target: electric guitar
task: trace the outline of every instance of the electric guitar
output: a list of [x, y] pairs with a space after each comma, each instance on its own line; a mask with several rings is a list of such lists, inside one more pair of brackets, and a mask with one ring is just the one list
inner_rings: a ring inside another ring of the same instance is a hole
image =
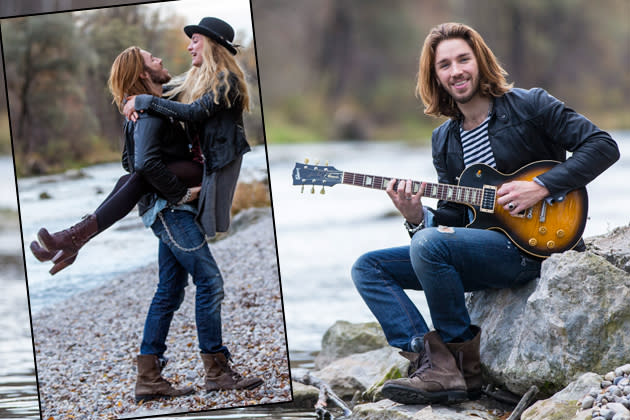
[[[475, 164], [468, 167], [461, 174], [457, 185], [434, 183], [427, 183], [423, 196], [463, 204], [471, 208], [474, 214], [473, 221], [466, 227], [498, 230], [504, 232], [517, 247], [533, 256], [545, 258], [554, 253], [573, 249], [578, 243], [586, 225], [588, 205], [588, 197], [585, 187], [574, 190], [567, 194], [563, 201], [556, 201], [550, 205], [545, 199], [514, 217], [497, 203], [497, 189], [503, 184], [510, 181], [531, 181], [535, 177], [551, 169], [559, 162], [547, 160], [534, 162], [525, 166], [511, 174], [504, 174], [485, 164]], [[321, 194], [325, 187], [331, 187], [337, 184], [345, 184], [381, 190], [385, 190], [391, 178], [341, 171], [331, 166], [296, 163], [292, 173], [293, 185], [310, 186], [313, 193], [315, 185], [322, 186]], [[412, 180], [412, 192], [417, 193], [423, 183]]]

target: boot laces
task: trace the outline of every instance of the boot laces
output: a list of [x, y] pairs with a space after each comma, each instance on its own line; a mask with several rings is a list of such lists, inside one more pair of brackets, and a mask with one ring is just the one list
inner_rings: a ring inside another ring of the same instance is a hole
[[235, 380], [238, 381], [242, 379], [242, 376], [236, 371], [231, 367], [232, 360], [231, 355], [226, 358], [225, 364], [222, 367], [225, 373]]
[[415, 372], [411, 374], [410, 379], [420, 375], [425, 371], [432, 368], [431, 361], [429, 343], [426, 343], [426, 346], [418, 363], [418, 367]]

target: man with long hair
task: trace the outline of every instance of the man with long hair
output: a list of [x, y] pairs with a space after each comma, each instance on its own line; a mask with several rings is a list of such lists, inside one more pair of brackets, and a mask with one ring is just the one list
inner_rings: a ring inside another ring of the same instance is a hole
[[[482, 385], [480, 357], [481, 328], [472, 324], [465, 303], [465, 292], [482, 289], [515, 287], [536, 278], [540, 273], [541, 260], [522, 251], [501, 231], [465, 228], [471, 221], [472, 211], [466, 205], [440, 200], [435, 210], [422, 205], [425, 183], [416, 192], [410, 180], [391, 180], [387, 187], [387, 194], [405, 219], [404, 223], [411, 237], [411, 245], [370, 252], [360, 257], [352, 268], [353, 281], [362, 297], [380, 323], [390, 344], [403, 350], [402, 355], [410, 360], [409, 377], [387, 381], [383, 387], [383, 394], [392, 400], [403, 403], [453, 403], [480, 397]], [[617, 145], [609, 135], [542, 89], [515, 89], [506, 80], [506, 73], [480, 35], [467, 25], [446, 22], [433, 28], [425, 40], [420, 58], [417, 91], [425, 106], [425, 113], [434, 117], [445, 116], [451, 118], [433, 131], [432, 154], [439, 183], [456, 184], [464, 168], [474, 163], [483, 163], [507, 174], [535, 161], [550, 160], [562, 162], [531, 180], [506, 182], [497, 189], [497, 204], [514, 217], [544, 199], [551, 203], [562, 201], [569, 192], [584, 186], [616, 161], [619, 156]], [[432, 332], [403, 289], [424, 290], [434, 328]], [[575, 249], [583, 249], [582, 241]], [[573, 153], [567, 160], [566, 151]]]

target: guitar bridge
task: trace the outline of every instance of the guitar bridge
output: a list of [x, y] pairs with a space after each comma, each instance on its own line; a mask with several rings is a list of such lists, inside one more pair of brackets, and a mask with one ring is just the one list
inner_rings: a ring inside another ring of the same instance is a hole
[[497, 187], [489, 185], [484, 185], [482, 190], [482, 194], [480, 206], [480, 211], [488, 213], [494, 213], [496, 198], [496, 193]]

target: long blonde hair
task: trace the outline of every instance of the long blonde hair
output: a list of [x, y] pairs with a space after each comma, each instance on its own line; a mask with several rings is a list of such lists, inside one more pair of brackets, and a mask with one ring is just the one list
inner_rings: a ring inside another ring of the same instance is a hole
[[478, 33], [472, 28], [466, 25], [458, 23], [443, 23], [433, 28], [425, 39], [419, 63], [419, 71], [416, 92], [421, 98], [425, 106], [425, 114], [437, 117], [441, 115], [456, 118], [461, 114], [452, 97], [439, 85], [435, 69], [435, 55], [438, 44], [444, 40], [460, 38], [467, 42], [473, 51], [478, 64], [480, 76], [480, 94], [487, 97], [491, 96], [498, 97], [502, 95], [512, 88], [513, 84], [507, 83], [506, 79], [507, 73], [501, 66], [493, 53]]
[[[214, 94], [214, 102], [219, 105], [221, 98], [231, 107], [240, 106], [242, 110], [249, 110], [249, 95], [244, 73], [233, 56], [228, 50], [205, 35], [199, 34], [203, 39], [203, 46], [202, 50], [203, 62], [200, 67], [193, 66], [188, 72], [183, 83], [167, 93], [168, 97], [179, 96], [178, 100], [183, 103], [191, 103], [210, 91]], [[232, 103], [229, 93], [232, 87], [228, 79], [231, 74], [237, 79], [236, 87], [237, 91], [236, 103]]]
[[124, 106], [124, 101], [127, 96], [142, 94], [151, 94], [151, 88], [148, 80], [140, 77], [141, 73], [146, 70], [145, 63], [141, 53], [141, 49], [136, 46], [131, 46], [126, 49], [117, 56], [112, 65], [108, 82], [108, 87], [118, 108], [121, 113]]

